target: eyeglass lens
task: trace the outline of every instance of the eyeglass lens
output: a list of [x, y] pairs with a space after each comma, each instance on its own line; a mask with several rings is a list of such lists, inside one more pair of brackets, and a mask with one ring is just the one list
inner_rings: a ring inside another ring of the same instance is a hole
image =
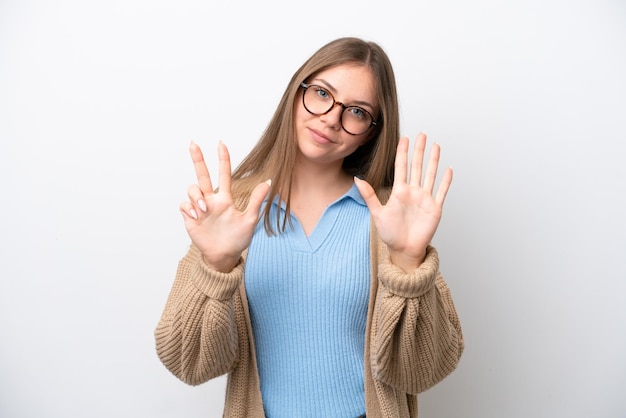
[[372, 117], [366, 110], [357, 106], [346, 106], [336, 102], [331, 93], [326, 89], [320, 86], [314, 85], [308, 85], [305, 89], [303, 99], [304, 106], [311, 114], [321, 115], [329, 112], [337, 104], [341, 105], [343, 109], [341, 119], [342, 126], [345, 131], [351, 134], [356, 135], [362, 134], [368, 130], [372, 124]]

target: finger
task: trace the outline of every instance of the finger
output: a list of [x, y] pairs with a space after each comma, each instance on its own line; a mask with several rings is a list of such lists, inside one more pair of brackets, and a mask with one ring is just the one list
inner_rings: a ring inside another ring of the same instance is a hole
[[394, 186], [397, 184], [402, 184], [406, 183], [407, 179], [407, 171], [408, 149], [409, 142], [408, 137], [404, 136], [405, 137], [401, 137], [397, 147], [395, 159], [394, 174]]
[[357, 187], [360, 193], [367, 205], [369, 209], [372, 216], [376, 217], [382, 208], [382, 205], [372, 186], [366, 181], [355, 177], [354, 180]]
[[425, 146], [426, 142], [426, 134], [422, 132], [423, 133], [418, 134], [414, 147], [413, 154], [411, 162], [410, 184], [419, 187], [421, 184], [422, 178], [422, 169], [424, 161]]
[[429, 159], [428, 163], [424, 177], [423, 187], [428, 193], [432, 194], [434, 187], [439, 160], [440, 152], [440, 146], [436, 143], [432, 145]]
[[260, 215], [259, 212], [262, 204], [267, 194], [270, 189], [271, 184], [271, 180], [267, 180], [266, 182], [258, 184], [253, 190], [250, 197], [247, 207], [245, 211], [247, 216], [254, 219], [257, 223]]
[[438, 206], [443, 206], [444, 201], [451, 184], [453, 177], [453, 171], [451, 167], [448, 167], [444, 172], [443, 176], [436, 195], [434, 200], [440, 205]]
[[196, 204], [198, 208], [204, 212], [207, 212], [207, 207], [205, 199], [204, 201], [204, 196], [199, 186], [197, 185], [192, 185], [188, 187], [187, 195], [192, 203], [193, 201], [194, 207]]
[[191, 203], [187, 201], [188, 202], [185, 202], [181, 203], [179, 208], [182, 214], [184, 219], [186, 220], [189, 218], [193, 218], [194, 220], [198, 220], [198, 216], [197, 211], [196, 211]]
[[204, 159], [203, 154], [200, 148], [196, 143], [192, 141], [189, 149], [192, 160], [194, 164], [194, 168], [200, 189], [204, 194], [213, 194], [213, 189], [211, 179]]
[[218, 146], [219, 170], [219, 188], [220, 192], [231, 193], [231, 167], [230, 156], [227, 147], [221, 140]]

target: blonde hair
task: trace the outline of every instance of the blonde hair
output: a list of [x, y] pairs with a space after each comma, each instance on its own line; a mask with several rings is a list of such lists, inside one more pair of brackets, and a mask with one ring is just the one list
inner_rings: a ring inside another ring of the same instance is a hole
[[[233, 191], [235, 195], [248, 193], [259, 183], [268, 179], [272, 180], [268, 198], [270, 202], [278, 196], [286, 202], [286, 212], [282, 221], [278, 210], [275, 225], [279, 226], [280, 232], [284, 231], [290, 218], [290, 200], [292, 176], [297, 149], [294, 124], [294, 104], [299, 95], [300, 84], [320, 72], [344, 64], [362, 65], [370, 69], [374, 78], [376, 99], [379, 106], [376, 126], [372, 128], [367, 142], [350, 155], [344, 159], [343, 168], [348, 173], [368, 181], [377, 192], [393, 183], [395, 153], [399, 138], [399, 112], [395, 78], [390, 60], [384, 50], [378, 44], [351, 37], [345, 37], [329, 42], [314, 53], [293, 75], [270, 122], [258, 142], [233, 172]], [[264, 212], [264, 225], [268, 234], [275, 233], [269, 214], [271, 205], [266, 205]]]

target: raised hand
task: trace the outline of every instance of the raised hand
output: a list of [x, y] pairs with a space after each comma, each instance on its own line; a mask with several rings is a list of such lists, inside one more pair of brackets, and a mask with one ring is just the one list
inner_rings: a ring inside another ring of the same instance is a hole
[[231, 166], [229, 153], [227, 148], [221, 141], [218, 147], [219, 169], [219, 187], [215, 191], [201, 150], [198, 145], [192, 142], [189, 150], [194, 165], [198, 183], [191, 185], [188, 189], [189, 200], [181, 203], [180, 208], [186, 229], [192, 241], [203, 255], [205, 263], [214, 269], [223, 272], [229, 272], [237, 265], [242, 253], [248, 246], [259, 218], [259, 209], [269, 189], [269, 183], [261, 183], [253, 189], [246, 209], [242, 211], [235, 206], [231, 192]]
[[391, 194], [386, 204], [382, 205], [371, 186], [366, 181], [355, 179], [356, 185], [368, 206], [381, 239], [388, 247], [392, 262], [408, 272], [418, 267], [424, 260], [427, 248], [435, 234], [441, 218], [444, 201], [452, 180], [452, 168], [446, 168], [435, 195], [433, 194], [439, 161], [440, 149], [439, 144], [433, 144], [425, 172], [423, 168], [426, 140], [426, 135], [422, 133], [417, 136], [410, 168], [410, 175], [407, 170], [409, 141], [407, 137], [401, 138], [397, 148], [395, 163], [395, 176]]

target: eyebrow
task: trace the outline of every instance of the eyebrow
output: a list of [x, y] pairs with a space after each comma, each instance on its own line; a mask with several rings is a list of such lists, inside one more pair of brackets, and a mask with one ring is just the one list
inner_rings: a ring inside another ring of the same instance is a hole
[[[375, 107], [370, 103], [366, 101], [356, 100], [358, 101], [350, 102], [352, 103], [347, 105], [348, 106], [359, 106], [363, 107], [365, 106], [369, 107], [372, 112], [375, 110]], [[318, 79], [320, 78], [312, 80], [312, 82], [316, 82], [314, 81], [320, 82], [325, 85], [325, 87], [332, 91], [332, 93], [337, 94], [338, 92], [336, 88], [330, 83], [323, 79]]]

